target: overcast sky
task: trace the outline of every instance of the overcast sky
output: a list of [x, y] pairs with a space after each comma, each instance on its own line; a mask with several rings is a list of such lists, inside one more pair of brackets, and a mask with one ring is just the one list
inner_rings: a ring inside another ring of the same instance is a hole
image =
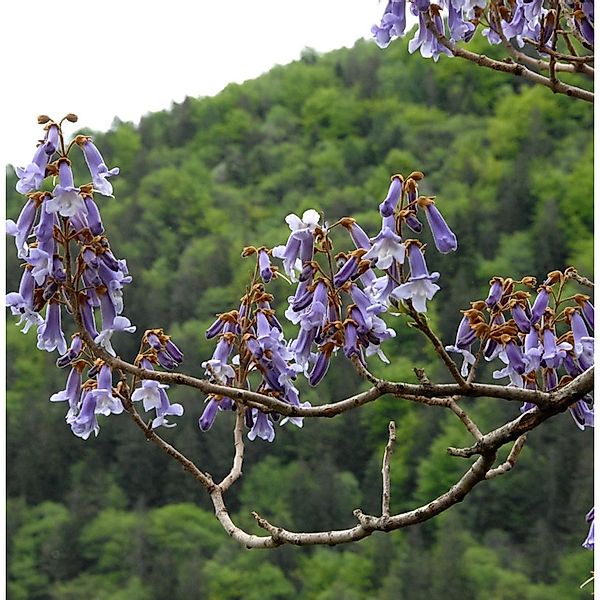
[[163, 109], [190, 96], [214, 95], [229, 83], [255, 78], [276, 64], [285, 64], [299, 58], [302, 48], [311, 47], [322, 52], [353, 44], [360, 37], [370, 37], [370, 26], [380, 19], [385, 3], [378, 0], [174, 0], [162, 1], [104, 0], [100, 2], [81, 0], [3, 0], [2, 5], [2, 31], [0, 43], [4, 65], [2, 144], [2, 161], [23, 166], [29, 162], [42, 129], [36, 124], [37, 114], [47, 114], [57, 119], [72, 111], [79, 116], [79, 126], [107, 130], [115, 117], [136, 122], [146, 113]]

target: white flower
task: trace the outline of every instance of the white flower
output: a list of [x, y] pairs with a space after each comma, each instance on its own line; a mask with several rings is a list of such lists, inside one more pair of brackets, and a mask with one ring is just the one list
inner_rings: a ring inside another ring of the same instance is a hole
[[132, 326], [130, 321], [128, 318], [121, 316], [116, 316], [114, 320], [112, 328], [103, 329], [94, 340], [95, 343], [104, 348], [107, 352], [113, 356], [117, 356], [111, 344], [111, 337], [115, 331], [125, 331], [131, 333], [136, 332], [136, 326]]
[[303, 214], [301, 218], [294, 214], [290, 214], [286, 216], [285, 220], [292, 232], [297, 232], [305, 230], [312, 232], [314, 231], [318, 224], [320, 217], [319, 213], [313, 209], [308, 209]]
[[375, 266], [382, 270], [389, 269], [392, 265], [394, 260], [397, 260], [400, 264], [404, 263], [405, 253], [405, 247], [402, 243], [401, 238], [386, 226], [382, 230], [372, 241], [373, 245], [369, 251], [362, 258], [366, 260], [376, 260]]
[[433, 283], [439, 278], [439, 273], [432, 273], [428, 278], [414, 279], [409, 279], [409, 281], [395, 288], [390, 294], [399, 299], [411, 299], [414, 309], [421, 314], [427, 312], [426, 300], [431, 300], [435, 294], [440, 288], [437, 284]]

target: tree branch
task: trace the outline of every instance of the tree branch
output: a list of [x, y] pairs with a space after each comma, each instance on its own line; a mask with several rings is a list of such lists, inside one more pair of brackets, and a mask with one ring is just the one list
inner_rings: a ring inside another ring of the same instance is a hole
[[232, 467], [229, 473], [219, 484], [219, 488], [224, 492], [228, 490], [231, 485], [237, 481], [242, 475], [243, 462], [245, 449], [243, 436], [244, 418], [244, 410], [242, 405], [237, 405], [236, 410], [236, 419], [234, 429], [234, 455]]
[[594, 93], [584, 89], [569, 85], [559, 81], [554, 82], [549, 78], [530, 70], [521, 64], [510, 61], [505, 62], [492, 59], [485, 55], [472, 52], [456, 45], [449, 40], [437, 30], [428, 12], [424, 13], [427, 26], [439, 42], [451, 51], [454, 56], [459, 57], [474, 63], [480, 66], [503, 72], [509, 73], [550, 89], [554, 92], [562, 94], [589, 102], [594, 102]]
[[497, 467], [490, 469], [486, 475], [486, 479], [490, 479], [506, 473], [512, 469], [516, 463], [526, 442], [527, 435], [523, 434], [515, 441], [506, 461]]
[[391, 458], [396, 442], [396, 426], [394, 421], [390, 421], [388, 428], [388, 441], [383, 454], [382, 475], [382, 516], [389, 516], [390, 512], [390, 464]]

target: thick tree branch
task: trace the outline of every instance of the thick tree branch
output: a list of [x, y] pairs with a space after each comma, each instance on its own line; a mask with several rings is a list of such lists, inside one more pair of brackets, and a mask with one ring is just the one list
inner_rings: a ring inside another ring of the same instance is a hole
[[[172, 385], [182, 385], [197, 389], [207, 394], [214, 394], [226, 396], [237, 402], [274, 411], [285, 416], [304, 417], [332, 417], [374, 401], [385, 393], [409, 399], [421, 397], [430, 399], [455, 396], [496, 398], [519, 402], [530, 402], [542, 408], [553, 402], [553, 398], [560, 392], [566, 390], [582, 389], [581, 394], [574, 401], [593, 390], [593, 378], [583, 374], [559, 390], [551, 393], [491, 384], [465, 383], [466, 388], [455, 384], [439, 384], [421, 385], [391, 382], [377, 379], [377, 384], [365, 391], [340, 401], [312, 407], [301, 407], [292, 405], [267, 395], [247, 390], [216, 384], [180, 373], [147, 370], [131, 364], [109, 354], [95, 344], [85, 330], [81, 328], [80, 333], [95, 356], [102, 359], [114, 369], [118, 369], [143, 379], [153, 380]], [[584, 381], [577, 388], [574, 383]]]
[[271, 539], [274, 543], [281, 544], [285, 543], [302, 546], [311, 545], [336, 545], [344, 543], [355, 542], [370, 535], [375, 531], [387, 532], [407, 527], [431, 519], [452, 506], [462, 501], [475, 485], [484, 480], [487, 472], [495, 460], [495, 453], [487, 456], [480, 456], [458, 482], [446, 492], [427, 504], [410, 511], [396, 515], [376, 517], [364, 514], [358, 509], [353, 512], [359, 521], [359, 525], [348, 529], [305, 533], [294, 532], [275, 526], [254, 512], [257, 523], [271, 535], [267, 538], [258, 538], [257, 546], [251, 546], [260, 548], [269, 547], [265, 540]]
[[589, 369], [565, 386], [555, 391], [550, 394], [550, 402], [543, 407], [538, 406], [528, 411], [511, 421], [485, 435], [473, 446], [461, 449], [449, 448], [448, 453], [452, 455], [467, 458], [477, 454], [484, 454], [497, 449], [507, 443], [515, 440], [527, 432], [532, 430], [551, 417], [564, 411], [575, 402], [591, 391], [594, 381], [594, 368], [590, 367]]

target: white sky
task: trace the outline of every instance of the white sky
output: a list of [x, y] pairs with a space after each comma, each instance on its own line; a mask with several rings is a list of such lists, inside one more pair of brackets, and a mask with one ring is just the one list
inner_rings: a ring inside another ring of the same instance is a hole
[[299, 58], [303, 47], [312, 47], [321, 52], [352, 45], [360, 37], [371, 37], [370, 26], [380, 19], [386, 2], [375, 0], [220, 0], [121, 1], [57, 0], [2, 0], [0, 47], [4, 68], [2, 103], [3, 120], [1, 134], [2, 162], [23, 166], [29, 162], [42, 131], [35, 120], [39, 113], [58, 119], [72, 111], [79, 116], [79, 126], [102, 131], [109, 128], [115, 116], [136, 122], [146, 113], [170, 107], [172, 102], [181, 102], [185, 97], [215, 95], [229, 83], [255, 78], [276, 64], [285, 64]]

